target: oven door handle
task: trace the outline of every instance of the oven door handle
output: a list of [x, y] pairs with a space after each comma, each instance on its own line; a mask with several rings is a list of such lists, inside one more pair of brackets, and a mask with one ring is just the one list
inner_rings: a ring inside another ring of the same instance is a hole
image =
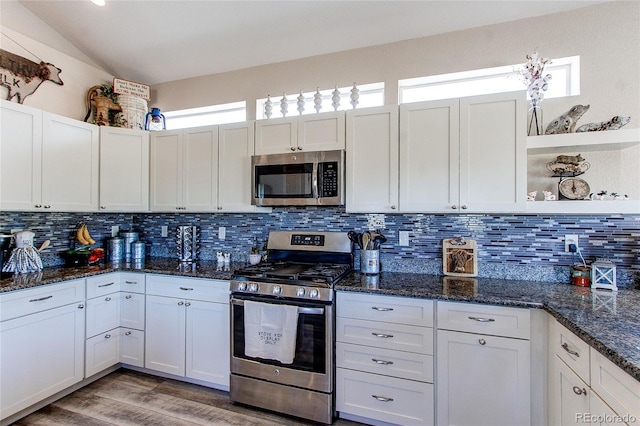
[[[298, 307], [298, 314], [318, 315], [322, 315], [326, 312], [325, 311], [323, 307]], [[236, 299], [231, 299], [231, 303], [235, 305], [243, 306], [244, 304], [244, 300]]]

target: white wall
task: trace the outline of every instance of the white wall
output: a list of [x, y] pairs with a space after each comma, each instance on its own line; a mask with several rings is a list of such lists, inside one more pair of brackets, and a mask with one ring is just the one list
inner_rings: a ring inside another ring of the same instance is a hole
[[247, 100], [248, 119], [255, 119], [255, 101], [269, 94], [294, 93], [313, 90], [317, 87], [328, 89], [335, 86], [350, 86], [354, 81], [361, 84], [383, 81], [386, 87], [385, 99], [387, 104], [397, 103], [397, 81], [401, 79], [506, 65], [525, 62], [525, 55], [536, 49], [547, 58], [581, 55], [581, 95], [569, 98], [545, 100], [542, 105], [546, 123], [578, 103], [591, 104], [591, 108], [583, 118], [584, 122], [606, 120], [617, 114], [633, 116], [631, 126], [640, 127], [640, 1], [618, 1], [568, 12], [417, 39], [230, 72], [165, 83], [154, 86], [151, 104], [167, 111], [236, 101]]

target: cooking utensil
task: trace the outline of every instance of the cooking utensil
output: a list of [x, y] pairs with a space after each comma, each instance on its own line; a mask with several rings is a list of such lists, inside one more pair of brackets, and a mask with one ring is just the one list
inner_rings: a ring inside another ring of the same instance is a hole
[[362, 240], [361, 249], [368, 250], [371, 237], [369, 232], [367, 231], [362, 234]]
[[40, 253], [44, 250], [49, 247], [50, 243], [50, 240], [45, 240], [38, 249], [38, 253], [39, 251]]

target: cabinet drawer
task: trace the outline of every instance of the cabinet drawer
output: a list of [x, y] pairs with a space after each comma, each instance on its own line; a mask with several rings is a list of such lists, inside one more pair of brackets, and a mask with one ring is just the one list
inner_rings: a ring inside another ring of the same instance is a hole
[[365, 294], [360, 293], [338, 292], [337, 295], [336, 308], [337, 316], [340, 317], [362, 319], [410, 325], [432, 327], [434, 318], [433, 311], [434, 302], [430, 300], [412, 298]]
[[120, 276], [118, 272], [89, 277], [86, 279], [87, 287], [87, 299], [89, 299], [120, 291], [120, 286], [119, 284]]
[[549, 349], [551, 353], [556, 355], [561, 359], [588, 385], [590, 385], [590, 358], [589, 353], [590, 349], [589, 345], [573, 333], [554, 320], [550, 326]]
[[78, 279], [61, 283], [45, 285], [34, 288], [4, 293], [0, 295], [0, 321], [4, 321], [10, 319], [58, 307], [71, 303], [84, 301], [85, 296], [84, 279]]
[[120, 272], [120, 290], [123, 291], [135, 293], [145, 293], [145, 274], [137, 273]]
[[113, 293], [87, 300], [86, 305], [86, 337], [88, 338], [115, 328], [120, 327], [120, 293]]
[[[629, 419], [633, 418], [640, 419], [640, 381], [636, 380], [606, 358], [596, 350], [590, 350], [591, 366], [591, 387], [616, 413], [624, 418]], [[628, 422], [632, 424], [633, 420]]]
[[148, 275], [146, 279], [146, 293], [153, 295], [199, 300], [212, 302], [229, 303], [229, 291], [230, 283], [226, 281], [206, 279], [189, 278], [185, 278], [174, 276]]
[[437, 320], [438, 328], [450, 330], [517, 338], [530, 339], [530, 314], [529, 309], [492, 306], [463, 303], [437, 302]]
[[434, 360], [432, 355], [420, 354], [351, 344], [338, 342], [336, 346], [336, 366], [349, 369], [423, 382], [433, 383], [433, 366]]
[[338, 411], [381, 421], [404, 425], [434, 425], [434, 384], [417, 382], [338, 368], [336, 372], [336, 407]]
[[369, 346], [379, 348], [397, 350], [430, 355], [433, 355], [434, 337], [432, 328], [411, 326], [390, 323], [376, 322], [347, 318], [338, 318], [336, 329], [336, 341], [341, 342]]

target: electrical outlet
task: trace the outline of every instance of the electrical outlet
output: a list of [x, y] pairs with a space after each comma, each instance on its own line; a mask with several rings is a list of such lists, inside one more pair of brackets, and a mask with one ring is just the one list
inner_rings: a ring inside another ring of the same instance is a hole
[[220, 226], [218, 230], [218, 239], [221, 240], [225, 240], [226, 236], [226, 228], [222, 226]]
[[[565, 243], [565, 252], [576, 252], [578, 247], [578, 235], [565, 235], [564, 241]], [[573, 250], [571, 246], [572, 245], [574, 246]]]
[[409, 246], [409, 231], [399, 231], [399, 246]]
[[167, 237], [168, 235], [168, 226], [161, 226], [161, 237]]
[[111, 226], [111, 237], [117, 237], [117, 236], [119, 232], [119, 227], [118, 225], [115, 225]]

